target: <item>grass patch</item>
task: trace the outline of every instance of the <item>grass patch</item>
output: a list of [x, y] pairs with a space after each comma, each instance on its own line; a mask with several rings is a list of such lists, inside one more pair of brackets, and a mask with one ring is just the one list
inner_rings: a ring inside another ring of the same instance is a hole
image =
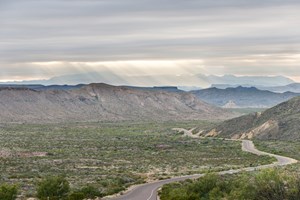
[[255, 140], [254, 143], [257, 148], [257, 149], [271, 153], [289, 157], [293, 158], [297, 160], [300, 160], [300, 141], [287, 141], [273, 140], [269, 141], [261, 140], [263, 141], [257, 140]]

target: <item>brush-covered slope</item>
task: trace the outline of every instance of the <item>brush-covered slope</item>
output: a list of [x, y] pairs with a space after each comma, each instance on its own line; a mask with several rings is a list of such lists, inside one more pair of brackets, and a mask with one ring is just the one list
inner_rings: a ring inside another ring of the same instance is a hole
[[64, 90], [51, 90], [39, 91], [23, 88], [4, 88], [0, 89], [0, 122], [31, 122], [35, 123], [42, 122], [103, 121], [136, 120], [187, 120], [225, 118], [232, 117], [232, 113], [223, 110], [203, 102], [193, 95], [189, 93], [183, 92], [178, 93], [162, 91], [153, 91], [136, 89], [125, 87], [117, 87], [104, 84], [91, 84], [78, 89]]
[[250, 114], [245, 116], [243, 116], [225, 121], [214, 129], [203, 133], [204, 134], [210, 136], [216, 136], [234, 138], [246, 138], [250, 139], [254, 138], [265, 139], [276, 139], [287, 140], [300, 139], [300, 97], [296, 97], [288, 101], [280, 104], [261, 113]]

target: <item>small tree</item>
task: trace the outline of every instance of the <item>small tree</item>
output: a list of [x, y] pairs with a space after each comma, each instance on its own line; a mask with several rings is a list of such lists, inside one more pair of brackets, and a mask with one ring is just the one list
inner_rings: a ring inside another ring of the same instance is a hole
[[17, 196], [18, 190], [16, 185], [14, 185], [2, 184], [0, 187], [0, 199], [3, 200], [15, 200]]
[[48, 177], [40, 181], [37, 186], [37, 195], [39, 199], [44, 200], [60, 200], [67, 199], [68, 194], [70, 190], [69, 182], [63, 177], [59, 176], [60, 177]]

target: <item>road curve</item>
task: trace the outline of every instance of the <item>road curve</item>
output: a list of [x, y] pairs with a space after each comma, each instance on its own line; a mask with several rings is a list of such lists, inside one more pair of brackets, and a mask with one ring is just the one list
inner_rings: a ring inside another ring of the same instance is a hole
[[[136, 186], [134, 188], [123, 195], [117, 197], [111, 198], [107, 198], [105, 199], [112, 200], [157, 200], [157, 193], [158, 189], [162, 187], [163, 185], [174, 182], [181, 181], [188, 179], [195, 179], [203, 176], [206, 174], [197, 174], [195, 175], [191, 175], [179, 177], [171, 178], [172, 179], [163, 180]], [[252, 141], [248, 140], [241, 140], [242, 144], [242, 150], [248, 152], [258, 155], [268, 155], [276, 158], [277, 160], [278, 161], [271, 164], [254, 167], [243, 168], [234, 170], [230, 170], [219, 172], [218, 174], [222, 175], [223, 174], [232, 174], [237, 173], [243, 171], [253, 171], [259, 169], [270, 168], [270, 167], [287, 165], [292, 164], [297, 162], [297, 160], [287, 157], [281, 156], [260, 151], [255, 148], [255, 146]]]

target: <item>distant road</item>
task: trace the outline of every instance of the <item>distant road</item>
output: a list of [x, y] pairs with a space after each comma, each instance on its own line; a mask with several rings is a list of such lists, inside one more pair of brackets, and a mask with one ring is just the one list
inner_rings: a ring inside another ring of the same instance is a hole
[[[195, 175], [191, 175], [174, 178], [154, 182], [136, 186], [131, 190], [124, 194], [124, 195], [112, 198], [108, 198], [106, 199], [115, 200], [157, 200], [157, 192], [159, 188], [166, 184], [184, 180], [189, 179], [193, 179], [201, 177], [205, 175], [206, 174], [199, 174]], [[242, 150], [248, 152], [258, 155], [268, 155], [276, 158], [277, 160], [278, 161], [271, 164], [254, 167], [251, 167], [233, 170], [228, 170], [217, 173], [221, 175], [224, 174], [232, 174], [237, 173], [243, 171], [253, 171], [259, 169], [270, 168], [270, 167], [286, 165], [292, 164], [298, 162], [297, 160], [287, 157], [281, 156], [260, 151], [256, 149], [252, 141], [248, 140], [242, 140]]]

